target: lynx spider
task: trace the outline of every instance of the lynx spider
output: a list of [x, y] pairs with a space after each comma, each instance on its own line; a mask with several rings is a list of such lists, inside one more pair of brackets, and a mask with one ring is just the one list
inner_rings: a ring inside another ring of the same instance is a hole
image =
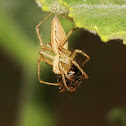
[[[65, 78], [65, 77], [69, 79], [70, 79], [68, 75], [67, 74], [68, 70], [71, 68], [71, 64], [74, 64], [81, 72], [85, 79], [89, 78], [88, 77], [87, 75], [79, 65], [74, 59], [77, 53], [79, 53], [86, 57], [87, 59], [84, 61], [82, 66], [84, 66], [84, 64], [91, 58], [88, 55], [81, 50], [77, 49], [74, 50], [73, 53], [69, 50], [68, 49], [68, 42], [67, 40], [72, 33], [77, 27], [70, 30], [68, 34], [66, 35], [64, 30], [60, 23], [60, 22], [57, 17], [57, 16], [54, 17], [52, 21], [51, 32], [51, 42], [46, 44], [46, 46], [44, 46], [39, 30], [40, 25], [47, 19], [49, 18], [52, 13], [50, 13], [47, 17], [42, 20], [36, 27], [36, 31], [40, 42], [40, 45], [43, 50], [39, 51], [40, 57], [38, 60], [37, 65], [38, 63], [38, 78], [40, 83], [44, 83], [45, 84], [59, 86], [58, 83], [54, 83], [46, 82], [40, 79], [40, 62], [41, 60], [50, 65], [53, 66], [53, 72], [56, 74], [61, 74], [64, 85], [67, 90], [69, 90], [69, 89], [66, 83]], [[52, 52], [56, 55], [54, 57], [53, 55], [46, 53], [48, 52], [44, 52], [44, 50]], [[47, 58], [43, 57], [45, 56], [49, 58]]]

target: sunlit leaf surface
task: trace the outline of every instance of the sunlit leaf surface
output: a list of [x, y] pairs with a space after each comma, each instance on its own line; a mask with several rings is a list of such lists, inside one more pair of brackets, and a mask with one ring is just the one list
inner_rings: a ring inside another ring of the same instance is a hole
[[96, 33], [101, 37], [102, 41], [106, 42], [112, 39], [122, 39], [125, 44], [126, 42], [126, 1], [124, 0], [82, 0], [40, 0], [36, 0], [38, 4], [44, 11], [48, 11], [48, 12], [52, 10], [57, 13], [60, 14], [65, 14], [72, 18], [73, 18], [74, 21], [77, 27], [80, 27], [85, 29], [91, 32]]

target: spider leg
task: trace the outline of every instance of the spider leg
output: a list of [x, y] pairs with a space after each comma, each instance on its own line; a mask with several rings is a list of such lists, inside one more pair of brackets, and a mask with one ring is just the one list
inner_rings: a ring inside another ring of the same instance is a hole
[[65, 38], [64, 38], [63, 42], [61, 42], [60, 46], [59, 44], [59, 48], [60, 48], [65, 44], [67, 40], [74, 30], [75, 30], [79, 27], [76, 27], [71, 30], [69, 32]]
[[[68, 70], [72, 68], [67, 64], [62, 62], [61, 62], [60, 62], [62, 67]], [[74, 80], [70, 77], [69, 77], [67, 73], [64, 73], [66, 78], [69, 80], [73, 81]]]
[[71, 51], [63, 48], [61, 46], [60, 50], [65, 54], [68, 56], [72, 55], [71, 54]]
[[47, 47], [51, 49], [52, 48], [51, 43], [47, 43], [47, 45], [46, 43]]
[[40, 57], [38, 60], [37, 65], [38, 63], [38, 74], [39, 82], [42, 83], [50, 85], [53, 85], [58, 86], [58, 84], [56, 83], [44, 82], [46, 81], [41, 80], [40, 75], [40, 62], [41, 60], [45, 62], [50, 65], [52, 65], [52, 61], [43, 57]]
[[61, 63], [59, 61], [59, 66], [61, 73], [62, 78], [65, 88], [68, 89], [68, 87], [66, 83], [65, 76], [63, 72], [63, 69]]
[[[51, 59], [54, 59], [54, 56], [50, 54], [46, 53], [48, 52], [40, 51], [39, 53], [43, 59], [44, 57], [45, 56]], [[46, 60], [48, 60], [47, 58]], [[44, 55], [44, 56], [43, 57], [43, 55]]]
[[89, 60], [90, 60], [90, 57], [85, 53], [81, 50], [77, 49], [75, 49], [71, 56], [72, 59], [74, 59], [77, 53], [79, 53], [85, 56], [86, 56], [87, 59], [82, 63], [82, 65], [83, 67], [85, 63]]
[[84, 75], [85, 79], [88, 79], [88, 76], [87, 75], [79, 65], [76, 61], [72, 60], [72, 63], [80, 70], [83, 75]]
[[48, 16], [41, 21], [36, 27], [36, 31], [39, 39], [41, 48], [45, 50], [52, 51], [52, 49], [48, 47], [45, 47], [42, 40], [39, 30], [40, 25], [47, 19], [52, 15], [52, 11]]

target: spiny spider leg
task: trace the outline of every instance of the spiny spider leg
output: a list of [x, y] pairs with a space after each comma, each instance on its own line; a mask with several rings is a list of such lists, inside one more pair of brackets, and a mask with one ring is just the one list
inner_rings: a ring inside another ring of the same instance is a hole
[[79, 65], [76, 61], [72, 60], [72, 63], [80, 70], [83, 75], [84, 75], [85, 79], [88, 79], [88, 76], [87, 75]]
[[76, 27], [71, 30], [69, 32], [64, 39], [63, 42], [60, 43], [59, 48], [59, 49], [65, 44], [67, 40], [74, 30], [75, 30], [79, 27]]
[[58, 86], [58, 84], [57, 83], [53, 83], [42, 81], [40, 77], [40, 62], [41, 60], [45, 62], [50, 65], [52, 65], [50, 61], [49, 62], [49, 58], [48, 61], [46, 58], [42, 57], [41, 56], [38, 60], [37, 65], [38, 63], [38, 74], [39, 82], [42, 83], [50, 85], [53, 85]]
[[64, 75], [62, 66], [60, 62], [59, 61], [59, 66], [61, 73], [62, 79], [65, 87], [67, 90], [68, 87], [66, 83], [65, 76]]
[[40, 25], [47, 19], [52, 15], [52, 11], [48, 16], [41, 21], [36, 27], [36, 31], [39, 39], [41, 48], [45, 50], [52, 51], [52, 49], [48, 47], [45, 47], [42, 40], [39, 30]]
[[81, 50], [77, 49], [75, 49], [71, 56], [72, 59], [74, 59], [77, 53], [79, 53], [83, 55], [87, 58], [82, 64], [83, 68], [84, 66], [84, 65], [89, 59], [90, 61], [90, 57], [85, 53]]

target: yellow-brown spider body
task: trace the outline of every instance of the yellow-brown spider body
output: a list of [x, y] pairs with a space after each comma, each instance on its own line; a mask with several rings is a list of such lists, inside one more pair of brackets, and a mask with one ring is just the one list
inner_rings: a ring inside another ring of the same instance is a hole
[[[40, 51], [40, 58], [38, 60], [38, 77], [40, 82], [46, 84], [59, 86], [59, 84], [58, 83], [54, 83], [46, 82], [40, 79], [40, 62], [41, 60], [48, 64], [53, 66], [53, 72], [56, 74], [61, 75], [63, 84], [65, 89], [69, 91], [70, 89], [66, 83], [66, 78], [67, 80], [68, 78], [69, 84], [72, 80], [69, 74], [70, 74], [69, 72], [72, 66], [75, 65], [85, 78], [86, 80], [88, 77], [81, 67], [79, 65], [74, 59], [76, 55], [76, 53], [80, 53], [88, 58], [84, 61], [82, 66], [89, 60], [89, 56], [87, 54], [80, 50], [76, 49], [73, 53], [69, 50], [68, 49], [68, 44], [67, 40], [75, 28], [73, 29], [66, 35], [63, 28], [60, 23], [60, 22], [56, 16], [53, 19], [51, 29], [51, 42], [45, 46], [44, 46], [39, 30], [39, 26], [51, 15], [50, 13], [47, 17], [36, 26], [36, 31], [38, 35], [38, 37], [40, 41], [40, 45], [43, 50]], [[50, 51], [54, 53], [56, 55], [54, 56], [49, 54], [43, 51], [45, 50]], [[46, 56], [47, 58], [43, 57]], [[70, 92], [72, 92], [71, 90]]]

